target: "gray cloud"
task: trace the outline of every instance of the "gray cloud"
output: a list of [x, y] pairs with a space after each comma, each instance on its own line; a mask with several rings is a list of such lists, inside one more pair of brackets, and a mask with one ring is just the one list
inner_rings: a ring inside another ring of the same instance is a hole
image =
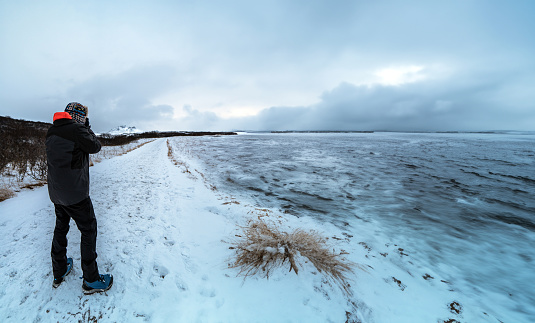
[[[58, 1], [36, 2], [22, 1], [0, 2], [0, 115], [50, 122], [52, 111], [60, 110], [71, 100], [90, 105], [92, 122], [96, 130], [103, 131], [124, 123], [151, 130], [190, 129], [355, 129], [424, 130], [434, 128], [462, 129], [505, 128], [534, 130], [535, 42], [530, 32], [535, 29], [535, 21], [531, 16], [535, 9], [535, 2], [521, 0], [510, 2], [476, 0], [428, 1], [310, 1], [305, 4], [283, 0], [257, 1], [233, 0], [222, 2], [197, 2], [95, 1], [67, 6]], [[377, 70], [422, 65], [426, 79], [396, 86], [378, 85]], [[257, 116], [242, 118], [228, 118], [239, 113], [247, 116], [259, 111]]]
[[[148, 66], [135, 68], [113, 75], [97, 76], [71, 86], [59, 101], [65, 102], [76, 101], [88, 106], [90, 110], [90, 121], [98, 131], [104, 132], [121, 124], [134, 124], [141, 128], [172, 118], [174, 109], [171, 105], [160, 105], [151, 103], [157, 96], [171, 90], [174, 85], [173, 80], [175, 76], [175, 71], [171, 66]], [[58, 102], [58, 109], [62, 105]]]
[[535, 122], [534, 106], [535, 94], [531, 94], [529, 100], [518, 104], [507, 101], [517, 93], [519, 87], [513, 83], [524, 81], [519, 79], [504, 81], [508, 78], [500, 74], [493, 77], [472, 78], [461, 75], [446, 79], [431, 81], [427, 80], [395, 86], [377, 85], [355, 85], [348, 83], [342, 83], [333, 89], [322, 94], [318, 103], [305, 107], [275, 107], [264, 110], [256, 116], [242, 119], [226, 120], [226, 126], [243, 129], [278, 130], [377, 130], [400, 131], [455, 131], [478, 130], [506, 130], [511, 129], [532, 130]]
[[183, 117], [175, 124], [182, 130], [220, 130], [221, 127], [225, 127], [222, 124], [222, 119], [215, 114], [215, 113], [210, 111], [204, 112], [194, 109], [190, 105], [185, 105], [182, 110], [187, 115]]

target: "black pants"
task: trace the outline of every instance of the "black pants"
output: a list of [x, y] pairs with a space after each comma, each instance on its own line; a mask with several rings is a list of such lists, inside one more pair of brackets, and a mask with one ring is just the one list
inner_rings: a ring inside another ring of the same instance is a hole
[[56, 222], [52, 244], [51, 254], [54, 278], [58, 278], [65, 274], [67, 266], [67, 234], [69, 229], [70, 217], [74, 220], [81, 233], [81, 260], [84, 279], [89, 282], [95, 282], [99, 277], [98, 267], [96, 261], [97, 255], [96, 251], [97, 223], [90, 197], [82, 201], [72, 205], [66, 206], [55, 204]]

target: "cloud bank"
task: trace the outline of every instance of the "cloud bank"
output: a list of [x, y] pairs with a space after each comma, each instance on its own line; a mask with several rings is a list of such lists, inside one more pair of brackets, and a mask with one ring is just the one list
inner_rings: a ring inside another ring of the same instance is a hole
[[[519, 101], [513, 98], [520, 94], [524, 80], [520, 77], [508, 80], [505, 75], [500, 74], [493, 77], [488, 75], [476, 78], [465, 75], [454, 75], [447, 79], [418, 81], [399, 85], [356, 85], [344, 82], [331, 90], [324, 92], [317, 103], [308, 106], [288, 107], [282, 106], [265, 109], [255, 116], [244, 118], [223, 119], [213, 114], [205, 115], [189, 108], [190, 113], [187, 118], [180, 120], [181, 124], [195, 128], [202, 125], [209, 125], [214, 129], [273, 130], [342, 130], [431, 131], [472, 131], [495, 130], [532, 130], [535, 123], [533, 100]], [[533, 95], [528, 93], [529, 89], [524, 88], [526, 99], [533, 99]]]
[[134, 125], [145, 130], [226, 130], [239, 129], [262, 130], [481, 130], [496, 129], [535, 130], [535, 41], [531, 31], [535, 29], [535, 2], [527, 0], [507, 1], [464, 0], [438, 1], [310, 1], [306, 4], [284, 0], [184, 1], [146, 1], [130, 0], [77, 2], [20, 0], [0, 2], [0, 115], [39, 121], [50, 121], [53, 113], [62, 109], [73, 100], [89, 106], [94, 129], [103, 132], [122, 124]]

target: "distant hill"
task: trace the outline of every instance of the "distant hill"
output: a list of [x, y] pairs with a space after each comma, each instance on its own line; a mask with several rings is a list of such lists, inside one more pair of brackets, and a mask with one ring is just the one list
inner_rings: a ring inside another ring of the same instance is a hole
[[113, 135], [117, 135], [132, 134], [142, 133], [144, 132], [138, 129], [134, 126], [131, 126], [129, 127], [125, 125], [121, 125], [107, 132], [107, 134]]

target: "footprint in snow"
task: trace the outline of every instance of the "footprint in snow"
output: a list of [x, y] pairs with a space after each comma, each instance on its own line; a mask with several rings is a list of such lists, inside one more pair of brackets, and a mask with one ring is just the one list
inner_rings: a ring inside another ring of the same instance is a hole
[[169, 274], [169, 270], [164, 266], [158, 265], [155, 264], [153, 268], [154, 272], [161, 278], [163, 279]]
[[175, 245], [175, 241], [174, 240], [170, 240], [166, 237], [164, 237], [164, 245], [168, 246], [166, 247], [171, 247]]
[[207, 275], [203, 275], [202, 278], [203, 283], [200, 289], [200, 295], [204, 297], [211, 298], [215, 297], [216, 295], [216, 291], [213, 287], [209, 282], [209, 279]]
[[187, 271], [191, 273], [195, 273], [197, 272], [197, 268], [195, 264], [192, 261], [188, 253], [184, 251], [182, 251], [181, 256], [182, 254], [182, 259], [184, 263], [184, 265]]
[[177, 277], [175, 281], [175, 283], [177, 287], [180, 291], [186, 291], [188, 290], [188, 286], [179, 278]]

